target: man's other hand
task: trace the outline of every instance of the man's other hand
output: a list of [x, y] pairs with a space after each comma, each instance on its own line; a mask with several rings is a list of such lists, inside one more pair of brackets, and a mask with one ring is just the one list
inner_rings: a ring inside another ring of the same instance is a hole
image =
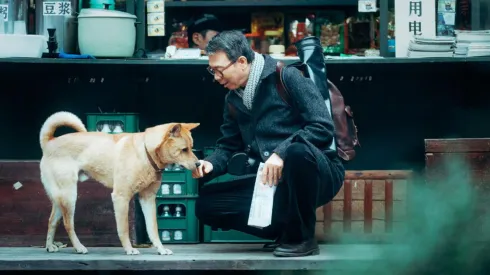
[[192, 177], [196, 179], [198, 178], [202, 178], [205, 175], [213, 171], [213, 165], [209, 162], [204, 160], [200, 160], [198, 161], [202, 164], [201, 165], [192, 171]]
[[283, 162], [283, 161], [278, 155], [274, 153], [269, 158], [264, 164], [265, 164], [262, 172], [262, 180], [264, 184], [268, 184], [269, 186], [276, 185], [277, 185], [282, 176]]

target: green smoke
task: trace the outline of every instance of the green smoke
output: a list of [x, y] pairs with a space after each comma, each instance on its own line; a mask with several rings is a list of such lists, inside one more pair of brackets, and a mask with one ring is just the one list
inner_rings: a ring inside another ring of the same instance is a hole
[[[407, 216], [405, 229], [393, 232], [393, 244], [367, 245], [356, 245], [349, 239], [340, 240], [345, 243], [345, 250], [351, 255], [343, 255], [342, 258], [358, 258], [360, 253], [368, 255], [361, 256], [366, 260], [352, 261], [345, 261], [342, 269], [342, 261], [334, 262], [325, 269], [330, 270], [335, 266], [341, 274], [479, 274], [485, 266], [485, 260], [490, 257], [489, 252], [485, 245], [490, 239], [490, 226], [488, 215], [479, 211], [479, 201], [483, 201], [483, 206], [490, 203], [485, 197], [485, 193], [480, 189], [485, 186], [480, 177], [486, 173], [472, 171], [469, 165], [462, 159], [451, 154], [434, 169], [438, 173], [427, 173], [423, 175], [416, 175], [407, 188]], [[323, 272], [309, 272], [313, 274], [332, 274]], [[322, 251], [322, 253], [334, 253], [335, 249], [331, 251]]]
[[[403, 231], [398, 226], [392, 234], [392, 244], [354, 244], [351, 237], [342, 238], [339, 243], [324, 246], [318, 259], [322, 262], [321, 271], [292, 271], [285, 273], [261, 271], [257, 274], [305, 274], [309, 275], [342, 274], [404, 275], [409, 274], [459, 274], [463, 275], [476, 274], [485, 274], [486, 265], [490, 265], [490, 215], [481, 211], [481, 207], [490, 207], [486, 189], [490, 190], [490, 171], [484, 171], [484, 160], [472, 159], [472, 164], [468, 165], [468, 157], [452, 153], [440, 162], [439, 166], [431, 168], [431, 173], [415, 174], [407, 187], [407, 215]], [[480, 170], [474, 170], [475, 162], [482, 164]]]

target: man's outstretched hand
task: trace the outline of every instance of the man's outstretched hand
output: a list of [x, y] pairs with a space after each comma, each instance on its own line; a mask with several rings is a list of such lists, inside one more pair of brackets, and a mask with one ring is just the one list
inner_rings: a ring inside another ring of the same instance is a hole
[[274, 153], [269, 158], [264, 164], [264, 167], [262, 173], [262, 180], [264, 184], [268, 184], [270, 186], [277, 185], [282, 176], [283, 162], [283, 161], [278, 155]]
[[204, 177], [204, 175], [209, 174], [213, 169], [213, 165], [209, 162], [204, 160], [200, 160], [198, 161], [202, 164], [192, 171], [192, 177], [195, 179]]

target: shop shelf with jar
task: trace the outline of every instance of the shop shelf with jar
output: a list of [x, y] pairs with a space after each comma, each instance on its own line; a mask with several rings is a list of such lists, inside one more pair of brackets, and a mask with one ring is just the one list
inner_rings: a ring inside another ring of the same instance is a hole
[[[255, 51], [265, 54], [269, 54], [278, 59], [288, 60], [285, 53], [288, 46], [288, 23], [284, 19], [288, 14], [293, 13], [309, 15], [321, 11], [348, 11], [353, 14], [357, 9], [357, 0], [332, 0], [318, 1], [302, 0], [296, 1], [280, 0], [247, 1], [241, 0], [231, 0], [227, 1], [163, 1], [165, 8], [165, 36], [155, 37], [148, 35], [146, 40], [148, 57], [153, 58], [164, 59], [166, 47], [172, 45], [178, 49], [192, 47], [188, 43], [187, 25], [203, 14], [211, 14], [217, 17], [224, 29], [240, 30], [244, 32]], [[306, 25], [304, 33], [314, 33], [314, 19]], [[304, 23], [305, 16], [303, 16], [299, 23]], [[205, 55], [205, 52], [201, 51], [201, 55]], [[340, 47], [337, 42], [336, 47]]]
[[357, 5], [357, 0], [231, 0], [223, 1], [201, 0], [197, 0], [195, 1], [166, 1], [166, 6], [169, 7], [181, 8], [188, 7], [251, 7], [249, 6], [258, 7], [275, 7], [279, 6], [282, 7], [286, 6], [290, 7], [315, 6], [334, 6]]

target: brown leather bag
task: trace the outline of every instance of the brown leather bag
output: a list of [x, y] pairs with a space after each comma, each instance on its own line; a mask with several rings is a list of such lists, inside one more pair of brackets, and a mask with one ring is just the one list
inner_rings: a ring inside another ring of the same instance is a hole
[[[335, 129], [335, 136], [337, 151], [338, 155], [345, 161], [349, 161], [355, 158], [356, 153], [355, 151], [355, 147], [360, 145], [357, 134], [357, 127], [354, 122], [353, 113], [350, 106], [346, 106], [342, 95], [338, 88], [331, 82], [327, 79], [332, 110], [332, 117]], [[290, 106], [290, 95], [283, 81], [282, 74], [282, 70], [284, 66], [284, 63], [279, 61], [276, 66], [277, 84], [277, 90], [283, 100]], [[298, 65], [301, 63], [294, 63], [288, 66], [294, 66], [297, 68], [305, 75], [305, 73], [301, 70], [305, 67]]]

